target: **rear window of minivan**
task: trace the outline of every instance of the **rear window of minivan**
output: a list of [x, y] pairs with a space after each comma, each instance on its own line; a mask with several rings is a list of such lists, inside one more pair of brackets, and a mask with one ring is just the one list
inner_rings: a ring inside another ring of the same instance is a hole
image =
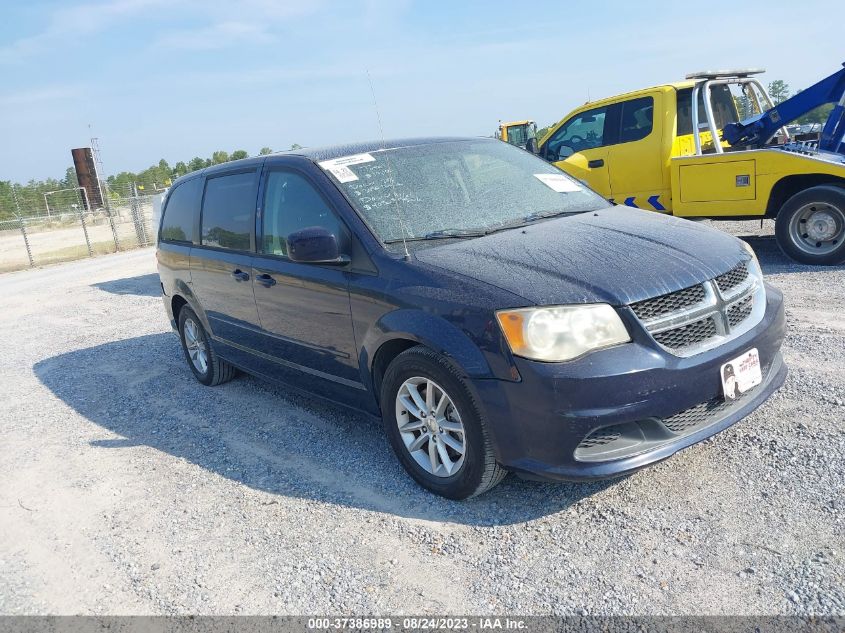
[[167, 242], [192, 242], [194, 237], [194, 226], [196, 214], [200, 181], [198, 177], [176, 186], [168, 195], [161, 224], [160, 240]]

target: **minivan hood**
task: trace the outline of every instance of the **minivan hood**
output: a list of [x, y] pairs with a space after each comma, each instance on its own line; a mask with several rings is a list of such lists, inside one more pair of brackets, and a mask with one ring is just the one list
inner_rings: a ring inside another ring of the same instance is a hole
[[740, 240], [720, 231], [695, 222], [626, 207], [615, 207], [552, 219], [474, 239], [460, 240], [416, 251], [415, 255], [418, 260], [500, 287], [538, 305], [605, 302], [614, 305], [624, 305], [691, 286], [713, 278], [729, 270], [748, 256]]

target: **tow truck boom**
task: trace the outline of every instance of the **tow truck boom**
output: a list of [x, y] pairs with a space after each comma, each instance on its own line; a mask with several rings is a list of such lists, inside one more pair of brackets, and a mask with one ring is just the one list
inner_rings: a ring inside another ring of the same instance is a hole
[[818, 150], [841, 153], [840, 147], [845, 141], [845, 68], [844, 68], [764, 112], [740, 122], [727, 124], [723, 130], [723, 138], [732, 146], [741, 146], [762, 147], [771, 140], [780, 129], [818, 107], [828, 103], [836, 103], [823, 129], [818, 146]]

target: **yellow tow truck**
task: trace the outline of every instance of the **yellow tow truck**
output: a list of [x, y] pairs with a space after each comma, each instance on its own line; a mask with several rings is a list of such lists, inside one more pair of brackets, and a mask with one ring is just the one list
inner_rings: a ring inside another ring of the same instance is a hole
[[536, 123], [531, 120], [524, 120], [507, 122], [503, 123], [500, 119], [496, 134], [496, 138], [503, 141], [525, 149], [530, 139], [536, 139], [537, 130]]
[[[775, 106], [756, 77], [760, 70], [694, 72], [684, 81], [653, 87], [585, 104], [565, 117], [538, 142], [529, 142], [526, 147], [580, 180], [615, 203], [690, 218], [739, 219], [776, 218], [776, 238], [783, 252], [798, 261], [814, 264], [835, 264], [845, 261], [845, 69]], [[835, 105], [817, 143], [793, 142], [785, 125], [826, 102]], [[741, 120], [738, 105], [745, 111]]]

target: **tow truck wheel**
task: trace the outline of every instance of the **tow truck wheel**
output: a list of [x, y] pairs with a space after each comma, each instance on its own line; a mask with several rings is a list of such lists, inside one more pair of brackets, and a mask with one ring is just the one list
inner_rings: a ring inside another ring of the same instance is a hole
[[845, 188], [831, 185], [824, 185], [809, 188], [794, 195], [785, 202], [776, 218], [776, 236], [778, 244], [784, 253], [795, 260], [802, 263], [818, 265], [834, 265], [845, 261]]

